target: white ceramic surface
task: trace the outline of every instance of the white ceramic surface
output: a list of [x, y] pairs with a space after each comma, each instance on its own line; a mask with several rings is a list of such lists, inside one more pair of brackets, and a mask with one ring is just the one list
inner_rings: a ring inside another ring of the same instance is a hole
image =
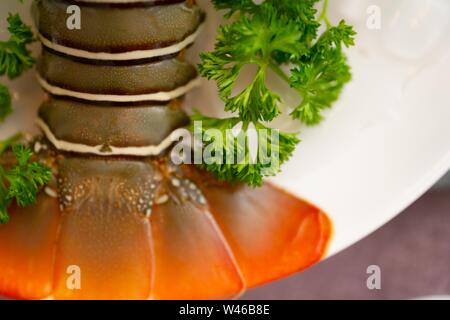
[[[341, 16], [353, 24], [358, 32], [357, 45], [349, 51], [350, 62], [353, 68], [354, 79], [346, 88], [340, 101], [327, 114], [326, 121], [319, 126], [312, 128], [303, 127], [292, 121], [284, 122], [283, 127], [287, 130], [300, 130], [302, 142], [291, 161], [284, 167], [283, 173], [272, 180], [293, 193], [311, 201], [323, 208], [331, 217], [335, 226], [335, 235], [328, 254], [334, 254], [359, 240], [390, 220], [434, 184], [450, 168], [450, 2], [446, 0], [331, 0], [331, 20], [336, 23]], [[32, 122], [42, 95], [32, 72], [28, 72], [25, 76], [13, 82], [15, 113], [5, 123], [0, 125], [0, 137], [4, 137], [22, 129], [37, 131]], [[191, 94], [187, 102], [187, 107], [195, 107], [211, 114], [219, 114], [223, 107], [217, 96], [214, 84], [205, 81], [203, 86]], [[212, 47], [215, 35], [215, 28], [220, 18], [209, 9], [210, 13], [206, 30], [192, 50], [191, 55], [195, 58], [196, 52]], [[24, 6], [13, 0], [2, 0], [0, 6], [0, 37], [6, 37], [4, 21], [8, 12], [20, 11], [27, 16], [29, 0]], [[272, 84], [286, 95], [286, 110], [293, 106], [298, 99], [290, 90], [274, 80]], [[370, 30], [367, 26], [368, 12], [373, 13], [379, 9], [381, 16], [381, 29]], [[199, 0], [200, 5], [210, 8], [209, 0]]]

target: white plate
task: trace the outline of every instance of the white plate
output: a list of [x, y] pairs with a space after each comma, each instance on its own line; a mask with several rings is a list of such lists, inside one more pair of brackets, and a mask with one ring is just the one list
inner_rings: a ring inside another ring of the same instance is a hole
[[[354, 80], [347, 86], [341, 99], [327, 115], [327, 119], [322, 125], [312, 128], [299, 127], [295, 122], [289, 122], [286, 128], [301, 131], [302, 143], [289, 163], [274, 181], [299, 196], [307, 199], [323, 208], [332, 218], [335, 228], [335, 235], [328, 254], [334, 254], [359, 240], [390, 220], [434, 184], [450, 168], [450, 36], [450, 2], [446, 0], [340, 0], [331, 2], [332, 21], [337, 22], [341, 17], [353, 24], [358, 32], [357, 45], [349, 51], [350, 62], [353, 68]], [[34, 130], [33, 119], [42, 96], [32, 72], [10, 84], [14, 94], [15, 113], [0, 128], [0, 136], [4, 137], [21, 129]], [[192, 94], [186, 103], [188, 107], [194, 106], [213, 114], [223, 108], [213, 84], [205, 82], [204, 86]], [[209, 10], [208, 28], [193, 49], [193, 55], [200, 50], [212, 48], [216, 25], [220, 19]], [[16, 1], [2, 1], [0, 5], [1, 37], [6, 37], [4, 20], [8, 11], [20, 11], [26, 16], [28, 12], [28, 4], [22, 6]], [[381, 19], [381, 30], [367, 28], [368, 11], [380, 9]], [[282, 87], [275, 81], [273, 85], [280, 88], [287, 96], [287, 105], [295, 103], [295, 96], [286, 88]], [[200, 5], [210, 7], [209, 0], [201, 0]]]

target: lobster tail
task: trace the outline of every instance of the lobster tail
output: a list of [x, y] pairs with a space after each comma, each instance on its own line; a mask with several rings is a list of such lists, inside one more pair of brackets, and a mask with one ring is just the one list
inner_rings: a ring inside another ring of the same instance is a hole
[[[35, 0], [33, 10], [43, 49], [38, 65], [39, 81], [49, 98], [40, 107], [37, 123], [45, 136], [34, 145], [38, 158], [49, 159], [56, 178], [40, 195], [36, 207], [12, 209], [10, 224], [0, 226], [0, 292], [15, 297], [30, 299], [44, 298], [67, 299], [202, 299], [234, 297], [251, 287], [303, 269], [318, 261], [324, 254], [331, 232], [330, 220], [319, 209], [268, 184], [259, 189], [221, 183], [208, 175], [189, 166], [176, 166], [166, 157], [172, 143], [170, 136], [188, 124], [189, 119], [180, 108], [180, 98], [198, 83], [196, 69], [183, 60], [181, 52], [194, 41], [204, 20], [204, 14], [193, 1], [164, 1], [142, 0], [138, 2], [117, 0], [93, 1]], [[75, 3], [81, 8], [82, 20], [81, 30], [68, 30], [64, 22], [68, 6]]]

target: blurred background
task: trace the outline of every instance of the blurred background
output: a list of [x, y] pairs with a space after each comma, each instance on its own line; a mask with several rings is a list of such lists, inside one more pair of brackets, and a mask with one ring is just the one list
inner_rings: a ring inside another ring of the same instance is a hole
[[[402, 213], [387, 224], [361, 241], [336, 255], [303, 272], [274, 283], [248, 291], [242, 299], [410, 299], [425, 298], [450, 299], [450, 172], [440, 182]], [[367, 286], [367, 279], [372, 275], [367, 273], [367, 268], [374, 265], [379, 266], [381, 288], [370, 290]]]

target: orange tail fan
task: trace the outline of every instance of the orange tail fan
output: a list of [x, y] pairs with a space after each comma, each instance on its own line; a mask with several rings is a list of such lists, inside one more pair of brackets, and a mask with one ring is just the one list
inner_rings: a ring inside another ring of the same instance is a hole
[[[0, 293], [11, 297], [29, 299], [223, 299], [235, 297], [248, 288], [303, 270], [321, 259], [331, 236], [331, 223], [325, 214], [315, 207], [269, 184], [257, 189], [200, 182], [198, 178], [183, 178], [158, 182], [160, 187], [150, 186], [145, 190], [138, 187], [145, 185], [144, 180], [152, 181], [155, 172], [151, 165], [137, 161], [88, 160], [78, 171], [70, 167], [70, 161], [60, 167], [66, 189], [84, 185], [85, 190], [74, 197], [74, 203], [60, 207], [61, 198], [69, 194], [60, 194], [60, 201], [43, 194], [34, 208], [13, 208], [10, 223], [0, 226]], [[146, 215], [136, 209], [148, 190], [156, 190], [166, 186], [166, 193], [152, 194], [152, 206]], [[80, 286], [75, 288], [68, 286], [71, 275], [70, 266], [78, 266], [80, 274]], [[125, 176], [130, 184], [124, 185], [118, 177]], [[188, 200], [180, 200], [183, 193], [189, 194]], [[102, 166], [102, 162], [109, 162], [99, 170], [93, 169]]]

